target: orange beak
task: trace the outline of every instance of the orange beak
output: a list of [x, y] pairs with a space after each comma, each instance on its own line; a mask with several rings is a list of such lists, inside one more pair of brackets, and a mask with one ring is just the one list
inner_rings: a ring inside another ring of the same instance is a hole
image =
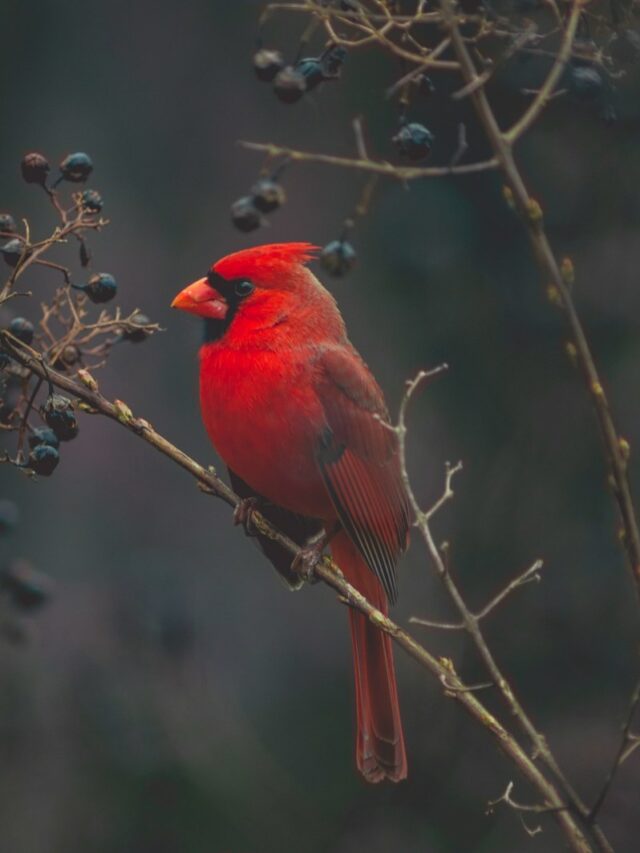
[[206, 277], [194, 282], [179, 292], [172, 302], [171, 307], [206, 318], [223, 320], [229, 308], [227, 303], [218, 291], [211, 287]]

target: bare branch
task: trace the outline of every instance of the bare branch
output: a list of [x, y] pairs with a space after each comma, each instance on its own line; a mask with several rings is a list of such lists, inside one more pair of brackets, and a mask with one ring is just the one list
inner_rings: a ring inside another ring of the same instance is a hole
[[[450, 598], [461, 617], [464, 628], [469, 635], [488, 673], [497, 687], [507, 707], [521, 729], [531, 739], [536, 755], [540, 757], [552, 773], [563, 791], [585, 820], [589, 813], [560, 769], [544, 737], [534, 726], [496, 662], [481, 631], [479, 618], [470, 611], [449, 571], [440, 549], [436, 545], [430, 526], [430, 519], [421, 509], [413, 492], [408, 474], [406, 458], [406, 413], [411, 398], [429, 374], [421, 372], [408, 385], [400, 405], [397, 428], [401, 472], [416, 519], [416, 525], [425, 544], [432, 563]], [[590, 849], [582, 832], [566, 811], [560, 811], [558, 818], [568, 840], [579, 850], [582, 844], [588, 845], [583, 849]], [[610, 853], [611, 847], [598, 827], [600, 849]], [[488, 606], [489, 613], [495, 605], [495, 598]], [[450, 483], [445, 482], [445, 496], [450, 488]], [[506, 593], [496, 597], [503, 601]]]
[[[472, 614], [475, 620], [480, 621], [489, 615], [517, 588], [533, 581], [539, 582], [541, 578], [539, 572], [543, 565], [542, 560], [537, 560], [521, 574], [510, 582], [482, 609]], [[444, 630], [465, 630], [466, 626], [464, 622], [449, 623], [426, 620], [419, 617], [411, 617], [409, 621], [422, 627]]]
[[499, 606], [514, 590], [532, 581], [539, 582], [541, 578], [539, 572], [542, 568], [543, 564], [542, 560], [537, 560], [520, 575], [513, 580], [504, 588], [481, 610], [475, 614], [477, 620], [483, 619]]
[[554, 89], [562, 74], [570, 56], [582, 10], [586, 4], [586, 0], [573, 0], [571, 9], [560, 46], [551, 69], [544, 83], [524, 114], [504, 135], [505, 141], [510, 145], [514, 144], [529, 128], [533, 124], [544, 109], [548, 101], [554, 93]]
[[640, 679], [633, 689], [624, 723], [620, 742], [609, 771], [589, 813], [589, 820], [594, 821], [603, 805], [620, 766], [640, 745], [640, 736], [631, 733], [631, 728], [638, 708], [640, 704]]
[[396, 166], [387, 162], [381, 162], [368, 159], [359, 159], [302, 151], [269, 143], [260, 143], [241, 141], [241, 145], [250, 150], [265, 152], [273, 157], [284, 156], [289, 157], [292, 161], [318, 163], [336, 167], [368, 172], [373, 172], [402, 181], [409, 181], [424, 178], [433, 178], [446, 177], [451, 175], [472, 174], [498, 168], [498, 162], [496, 158], [469, 164], [428, 167]]
[[511, 793], [514, 787], [513, 781], [510, 781], [502, 795], [496, 799], [488, 801], [488, 809], [492, 810], [494, 806], [504, 802], [507, 805], [517, 811], [521, 811], [538, 814], [547, 813], [551, 811], [555, 811], [559, 808], [566, 809], [566, 806], [558, 807], [547, 804], [536, 804], [532, 805], [519, 803], [512, 798]]
[[463, 461], [459, 461], [453, 466], [448, 462], [445, 463], [445, 486], [442, 494], [438, 500], [424, 514], [424, 518], [428, 521], [450, 500], [454, 497], [454, 492], [452, 486], [452, 482], [455, 475], [463, 469]]
[[[622, 542], [637, 589], [640, 596], [640, 536], [635, 509], [627, 477], [625, 453], [621, 446], [621, 438], [613, 420], [609, 404], [572, 296], [570, 279], [564, 274], [550, 244], [544, 228], [543, 212], [537, 201], [530, 197], [513, 157], [511, 140], [501, 133], [484, 89], [480, 88], [471, 94], [472, 103], [486, 133], [507, 182], [509, 197], [522, 218], [546, 287], [548, 296], [564, 310], [572, 333], [572, 346], [596, 413], [613, 486], [612, 490], [619, 512], [624, 531]], [[476, 69], [455, 17], [451, 0], [439, 0], [464, 79], [470, 84], [478, 77]], [[583, 7], [583, 0], [574, 0], [565, 34], [565, 45], [572, 42], [580, 12]], [[560, 71], [549, 75], [546, 88], [550, 94]], [[535, 103], [540, 104], [543, 99], [537, 98]], [[553, 68], [561, 69], [562, 62]]]

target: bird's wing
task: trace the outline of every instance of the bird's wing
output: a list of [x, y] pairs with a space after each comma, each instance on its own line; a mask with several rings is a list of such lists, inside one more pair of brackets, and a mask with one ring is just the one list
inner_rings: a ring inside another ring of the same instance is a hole
[[[240, 498], [257, 498], [256, 509], [276, 528], [302, 547], [309, 539], [322, 531], [323, 526], [321, 521], [299, 515], [270, 502], [254, 490], [230, 469], [228, 469], [231, 485]], [[303, 583], [299, 575], [291, 570], [292, 556], [283, 546], [266, 536], [258, 533], [253, 538], [262, 551], [291, 589], [299, 589]]]
[[378, 578], [391, 602], [397, 599], [396, 561], [407, 545], [409, 522], [409, 505], [401, 476], [397, 451], [397, 436], [381, 421], [388, 422], [388, 414], [382, 393], [370, 372], [357, 353], [351, 347], [334, 347], [321, 351], [316, 364], [315, 387], [326, 417], [326, 426], [318, 444], [318, 461], [323, 478], [342, 525], [368, 565]]

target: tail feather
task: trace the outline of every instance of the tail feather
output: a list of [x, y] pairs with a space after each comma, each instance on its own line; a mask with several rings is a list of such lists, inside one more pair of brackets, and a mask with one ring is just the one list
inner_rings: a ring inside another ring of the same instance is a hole
[[[368, 782], [379, 782], [386, 779], [396, 782], [407, 777], [407, 763], [396, 683], [391, 638], [378, 630], [361, 612], [351, 609], [349, 615], [353, 650], [357, 728], [356, 745], [356, 760], [358, 769]], [[333, 555], [348, 579], [372, 604], [386, 614], [387, 610], [386, 598], [380, 583], [370, 570], [346, 535], [341, 531], [335, 536], [331, 547]]]

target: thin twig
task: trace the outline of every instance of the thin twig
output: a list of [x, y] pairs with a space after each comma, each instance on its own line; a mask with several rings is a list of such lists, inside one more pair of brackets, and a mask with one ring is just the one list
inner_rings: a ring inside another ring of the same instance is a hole
[[513, 580], [503, 589], [481, 610], [475, 614], [476, 619], [481, 620], [487, 616], [501, 604], [508, 595], [516, 589], [525, 584], [535, 581], [540, 582], [540, 577], [539, 572], [543, 565], [542, 560], [537, 560], [520, 575]]
[[514, 144], [529, 128], [536, 120], [553, 94], [556, 85], [559, 80], [570, 57], [581, 13], [587, 0], [573, 0], [571, 9], [563, 35], [561, 44], [551, 69], [544, 83], [523, 115], [504, 135], [505, 141], [510, 145]]
[[640, 681], [638, 681], [632, 693], [622, 730], [620, 742], [609, 771], [589, 813], [589, 817], [591, 821], [595, 820], [604, 803], [619, 768], [629, 756], [640, 744], [640, 737], [632, 734], [631, 729], [636, 712], [640, 703]]
[[[471, 611], [473, 616], [476, 620], [481, 621], [489, 615], [517, 588], [533, 581], [540, 581], [539, 572], [543, 565], [542, 560], [537, 560], [522, 573], [512, 580], [491, 599], [488, 604], [480, 610], [475, 612]], [[422, 627], [444, 630], [465, 630], [466, 626], [464, 622], [449, 623], [426, 620], [419, 617], [411, 617], [409, 621]], [[442, 505], [442, 498], [436, 505]], [[432, 509], [426, 515], [432, 514]]]
[[381, 162], [368, 159], [350, 158], [311, 152], [306, 152], [270, 143], [260, 143], [241, 141], [241, 145], [250, 150], [265, 152], [274, 157], [281, 156], [289, 156], [293, 161], [302, 162], [318, 163], [331, 166], [369, 172], [375, 172], [402, 181], [407, 181], [424, 178], [432, 178], [447, 177], [451, 175], [472, 174], [498, 168], [498, 160], [494, 158], [469, 164], [427, 167], [397, 166], [387, 162]]

